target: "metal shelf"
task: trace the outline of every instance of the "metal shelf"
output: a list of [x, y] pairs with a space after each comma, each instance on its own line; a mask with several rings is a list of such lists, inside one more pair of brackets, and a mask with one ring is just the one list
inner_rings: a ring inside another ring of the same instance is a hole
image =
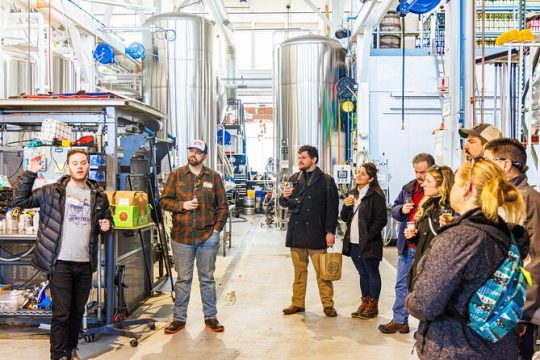
[[[507, 30], [505, 31], [500, 31], [502, 32], [494, 31], [487, 31], [484, 33], [484, 37], [487, 38], [495, 38], [502, 34], [504, 32], [509, 31]], [[478, 33], [476, 33], [476, 37], [477, 39], [481, 39], [482, 37], [482, 35]]]
[[[518, 5], [487, 5], [489, 6], [485, 6], [485, 12], [488, 13], [510, 13], [514, 12], [518, 10]], [[525, 11], [540, 11], [540, 5], [527, 5]], [[481, 6], [480, 7], [477, 3], [477, 12], [481, 12], [482, 11]]]
[[52, 315], [52, 310], [40, 310], [22, 309], [18, 309], [20, 310], [12, 311], [0, 311], [0, 317], [15, 317], [13, 316], [19, 317], [36, 318], [51, 317]]

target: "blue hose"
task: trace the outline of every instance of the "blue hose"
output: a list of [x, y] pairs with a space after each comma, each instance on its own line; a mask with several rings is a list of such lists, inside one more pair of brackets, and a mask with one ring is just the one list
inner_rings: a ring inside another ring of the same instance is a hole
[[402, 126], [401, 130], [404, 130], [405, 115], [404, 106], [405, 100], [404, 102], [405, 94], [405, 27], [404, 16], [401, 16], [402, 38], [401, 40], [402, 44], [401, 43], [402, 49], [402, 90], [401, 109], [402, 115], [401, 113], [402, 121]]

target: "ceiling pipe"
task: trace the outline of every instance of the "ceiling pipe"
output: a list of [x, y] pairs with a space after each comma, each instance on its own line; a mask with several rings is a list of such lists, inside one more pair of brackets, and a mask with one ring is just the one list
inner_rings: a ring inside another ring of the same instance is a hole
[[[236, 52], [234, 38], [234, 29], [231, 22], [229, 21], [227, 13], [223, 4], [222, 0], [204, 0], [203, 2], [208, 9], [213, 19], [223, 35], [226, 42], [226, 56], [227, 78], [235, 79], [236, 75]], [[236, 86], [228, 87], [227, 96], [227, 100], [236, 99]], [[234, 79], [231, 85], [235, 85]]]

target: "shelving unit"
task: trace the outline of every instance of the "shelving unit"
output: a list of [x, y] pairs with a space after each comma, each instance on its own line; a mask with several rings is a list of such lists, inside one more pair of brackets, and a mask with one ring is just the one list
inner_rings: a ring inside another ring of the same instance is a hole
[[[486, 1], [485, 12], [485, 29], [484, 34], [485, 42], [485, 46], [489, 48], [496, 47], [495, 42], [496, 38], [501, 34], [510, 30], [519, 28], [520, 22], [519, 6], [518, 1], [513, 0], [503, 1]], [[481, 1], [477, 1], [476, 35], [477, 41], [477, 46], [480, 47], [482, 39], [482, 5]], [[525, 13], [540, 12], [540, 2], [536, 1], [525, 1]]]

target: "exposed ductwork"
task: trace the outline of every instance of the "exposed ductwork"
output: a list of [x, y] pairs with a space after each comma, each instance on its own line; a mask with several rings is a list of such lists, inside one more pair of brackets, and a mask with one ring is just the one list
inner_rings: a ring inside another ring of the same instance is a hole
[[232, 86], [226, 86], [227, 100], [236, 99], [236, 85], [234, 80], [236, 76], [236, 52], [234, 40], [234, 29], [231, 22], [229, 21], [227, 13], [223, 4], [222, 0], [204, 0], [203, 2], [208, 9], [213, 19], [223, 35], [226, 42], [226, 56], [227, 78], [232, 79]]

